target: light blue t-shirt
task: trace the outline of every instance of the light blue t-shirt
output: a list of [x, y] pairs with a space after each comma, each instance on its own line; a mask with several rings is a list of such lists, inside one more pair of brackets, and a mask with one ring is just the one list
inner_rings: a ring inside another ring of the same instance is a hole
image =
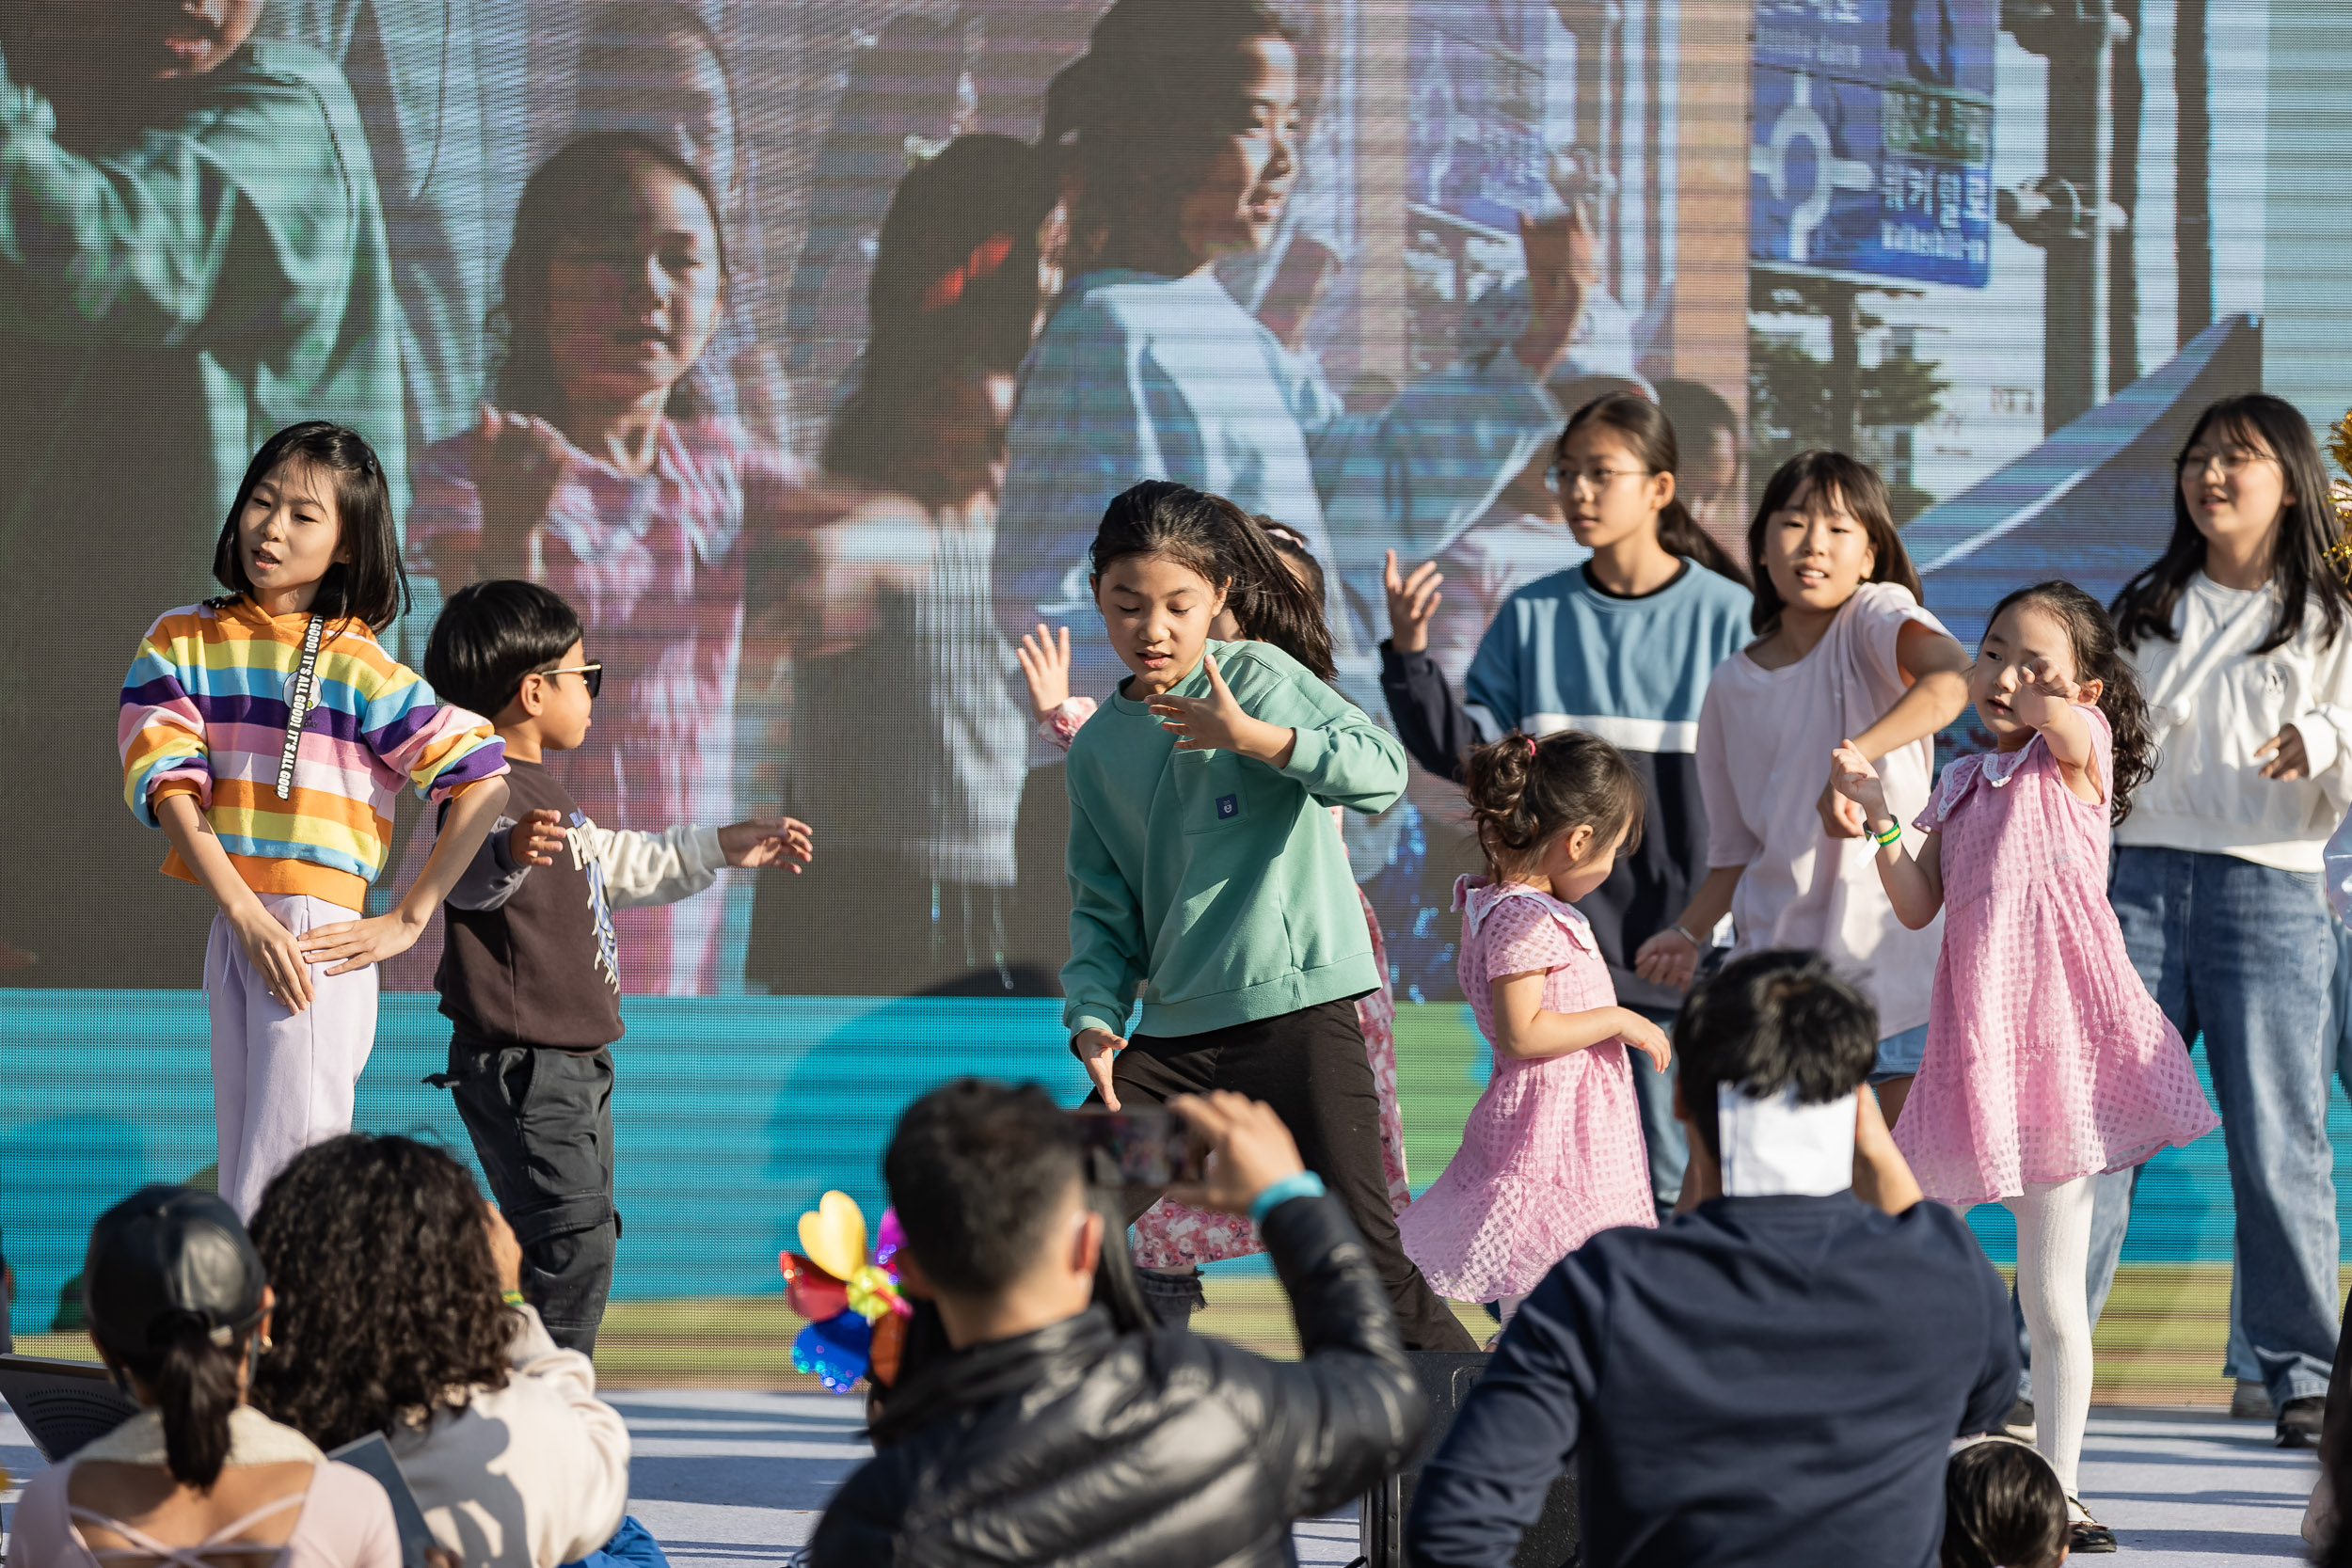
[[1539, 736], [1568, 728], [1594, 734], [1629, 752], [1694, 754], [1701, 706], [1714, 669], [1751, 641], [1751, 591], [1687, 559], [1681, 577], [1670, 586], [1639, 598], [1620, 598], [1597, 589], [1581, 567], [1560, 572], [1522, 588], [1508, 600], [1482, 641], [1465, 681], [1465, 709], [1488, 739], [1516, 729]]
[[[1556, 403], [1507, 353], [1423, 378], [1379, 414], [1350, 419], [1311, 363], [1290, 352], [1206, 270], [1184, 277], [1109, 268], [1077, 278], [1030, 352], [1011, 423], [993, 584], [1000, 626], [1014, 638], [1042, 620], [1074, 626], [1073, 690], [1104, 695], [1123, 673], [1099, 634], [1089, 581], [1088, 552], [1108, 499], [1140, 480], [1169, 479], [1212, 492], [1298, 530], [1338, 590], [1327, 608], [1343, 670], [1369, 659], [1381, 601], [1375, 570], [1366, 592], [1360, 568], [1388, 546], [1433, 554], [1480, 515], [1563, 421]], [[1364, 669], [1360, 697], [1377, 706], [1375, 676]]]

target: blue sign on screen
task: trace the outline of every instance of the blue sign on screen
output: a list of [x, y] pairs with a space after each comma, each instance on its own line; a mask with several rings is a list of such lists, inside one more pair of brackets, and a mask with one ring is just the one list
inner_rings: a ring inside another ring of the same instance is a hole
[[1991, 0], [1759, 0], [1755, 51], [1750, 229], [1752, 261], [1884, 277], [1982, 287], [1989, 281], [1993, 208], [1991, 168], [1994, 8]]

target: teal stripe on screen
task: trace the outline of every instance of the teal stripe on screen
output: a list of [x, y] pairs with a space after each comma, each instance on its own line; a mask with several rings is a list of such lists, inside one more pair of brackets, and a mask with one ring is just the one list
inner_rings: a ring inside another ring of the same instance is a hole
[[[614, 1290], [623, 1299], [744, 1294], [779, 1290], [775, 1253], [792, 1244], [796, 1219], [830, 1186], [849, 1191], [875, 1220], [883, 1208], [879, 1156], [898, 1109], [928, 1086], [962, 1072], [1043, 1081], [1068, 1104], [1084, 1093], [1051, 1000], [765, 998], [630, 999], [628, 1036], [615, 1049], [619, 1206], [626, 1224]], [[20, 1276], [15, 1329], [45, 1328], [97, 1212], [141, 1181], [183, 1180], [215, 1159], [207, 1014], [199, 992], [0, 990], [0, 1242]], [[447, 1031], [429, 993], [385, 996], [375, 1050], [358, 1088], [358, 1126], [434, 1140], [473, 1164], [449, 1096], [420, 1082], [444, 1067]], [[2127, 1261], [2228, 1261], [2233, 1216], [2219, 1133], [2150, 1163], [2126, 1249]], [[2352, 1195], [2352, 1110], [2337, 1087], [2331, 1116], [2340, 1195]], [[2014, 1234], [2005, 1212], [1988, 1205], [1971, 1217], [1994, 1259], [2011, 1259]], [[1442, 1167], [1415, 1138], [1414, 1182], [1423, 1188]], [[1485, 1050], [1467, 1040], [1457, 1061], [1483, 1062]], [[1405, 1115], [1411, 1130], [1416, 1113], [1409, 1066]]]

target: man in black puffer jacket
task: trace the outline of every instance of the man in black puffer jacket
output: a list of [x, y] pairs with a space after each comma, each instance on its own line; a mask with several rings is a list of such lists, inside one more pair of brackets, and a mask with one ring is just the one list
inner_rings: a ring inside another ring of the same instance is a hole
[[813, 1568], [1116, 1564], [1120, 1568], [1248, 1568], [1295, 1563], [1290, 1525], [1364, 1492], [1414, 1450], [1428, 1419], [1381, 1281], [1343, 1207], [1304, 1168], [1289, 1133], [1269, 1107], [1229, 1093], [1170, 1101], [1212, 1149], [1205, 1187], [1170, 1190], [1179, 1201], [1253, 1215], [1294, 1305], [1304, 1359], [1282, 1365], [1179, 1328], [1121, 1335], [1091, 1294], [1105, 1224], [1086, 1199], [1079, 1145], [1069, 1118], [1042, 1089], [965, 1078], [930, 1092], [905, 1112], [885, 1158], [885, 1178], [907, 1241], [900, 1261], [911, 1291], [932, 1298], [953, 1352], [914, 1371], [894, 1393], [872, 1433], [878, 1451], [834, 1497], [810, 1545]]

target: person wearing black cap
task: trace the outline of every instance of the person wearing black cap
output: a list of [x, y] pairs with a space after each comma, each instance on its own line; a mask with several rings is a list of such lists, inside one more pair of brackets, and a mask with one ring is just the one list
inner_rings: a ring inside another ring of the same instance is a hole
[[178, 1557], [183, 1561], [234, 1554], [247, 1563], [277, 1554], [269, 1568], [398, 1568], [401, 1554], [389, 1502], [377, 1481], [356, 1469], [330, 1462], [302, 1434], [267, 1418], [244, 1402], [255, 1357], [267, 1343], [272, 1297], [261, 1260], [230, 1205], [212, 1193], [151, 1184], [108, 1210], [93, 1227], [83, 1275], [86, 1315], [92, 1339], [119, 1385], [143, 1407], [137, 1416], [28, 1481], [13, 1520], [9, 1568], [92, 1568], [116, 1556]]

